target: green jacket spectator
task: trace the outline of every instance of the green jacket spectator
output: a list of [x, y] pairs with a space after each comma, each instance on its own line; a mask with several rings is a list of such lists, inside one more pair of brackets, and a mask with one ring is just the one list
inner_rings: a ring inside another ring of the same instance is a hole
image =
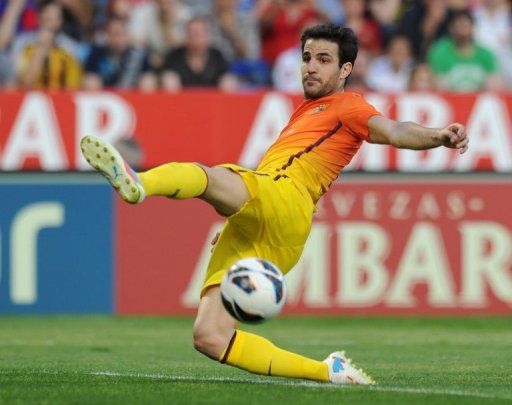
[[434, 43], [428, 53], [428, 60], [433, 72], [436, 76], [439, 89], [447, 91], [459, 91], [468, 92], [482, 90], [502, 90], [502, 85], [497, 75], [498, 69], [497, 62], [493, 53], [475, 42], [473, 38], [473, 18], [469, 11], [463, 10], [454, 13], [449, 24], [449, 36], [441, 39]]
[[428, 56], [429, 63], [434, 73], [440, 80], [440, 85], [443, 90], [464, 91], [474, 91], [486, 88], [487, 76], [497, 73], [497, 63], [495, 57], [490, 51], [476, 44], [473, 45], [473, 51], [469, 54], [465, 55], [459, 52], [454, 42], [451, 38], [443, 38], [436, 42], [429, 51]]

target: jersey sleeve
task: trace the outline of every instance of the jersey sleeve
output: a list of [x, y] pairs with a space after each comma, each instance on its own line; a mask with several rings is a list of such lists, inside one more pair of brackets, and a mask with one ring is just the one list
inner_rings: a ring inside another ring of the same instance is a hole
[[343, 125], [349, 129], [353, 134], [363, 140], [370, 142], [368, 122], [371, 117], [377, 115], [383, 115], [374, 107], [365, 101], [363, 97], [354, 93], [354, 97], [347, 103], [342, 106], [340, 112], [340, 119]]

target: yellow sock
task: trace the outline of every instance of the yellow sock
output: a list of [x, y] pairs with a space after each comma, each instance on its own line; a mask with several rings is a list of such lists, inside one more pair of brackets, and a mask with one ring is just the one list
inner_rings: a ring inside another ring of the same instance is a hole
[[145, 172], [138, 173], [139, 178], [143, 186], [147, 196], [156, 195], [164, 196], [176, 199], [183, 199], [196, 197], [204, 193], [208, 183], [208, 179], [206, 173], [199, 165], [192, 163], [178, 163], [175, 162], [162, 165]]
[[253, 334], [237, 330], [225, 352], [221, 357], [220, 361], [256, 374], [296, 378], [301, 378], [325, 382], [329, 381], [328, 369], [326, 363], [310, 359], [297, 354], [280, 349], [266, 339]]

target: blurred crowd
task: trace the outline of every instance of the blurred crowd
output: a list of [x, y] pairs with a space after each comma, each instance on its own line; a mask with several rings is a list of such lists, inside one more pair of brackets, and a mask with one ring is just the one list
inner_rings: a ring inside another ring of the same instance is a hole
[[302, 31], [312, 25], [329, 22], [352, 28], [360, 40], [360, 51], [347, 87], [357, 91], [373, 90], [381, 92], [420, 91], [436, 90], [466, 92], [486, 90], [497, 91], [512, 90], [512, 3], [507, 0], [188, 0], [0, 0], [0, 88], [5, 90], [20, 89], [79, 89], [96, 90], [104, 88], [133, 89], [146, 92], [161, 90], [175, 92], [188, 87], [215, 87], [227, 92], [244, 91], [270, 87], [292, 93], [302, 93], [300, 73], [301, 53], [299, 39]]

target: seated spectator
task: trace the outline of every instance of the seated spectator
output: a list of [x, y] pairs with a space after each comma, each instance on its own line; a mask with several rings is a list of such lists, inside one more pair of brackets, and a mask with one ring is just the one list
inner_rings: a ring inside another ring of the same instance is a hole
[[219, 50], [211, 46], [212, 40], [212, 35], [208, 20], [204, 18], [197, 17], [189, 21], [186, 28], [187, 35], [185, 45], [169, 52], [165, 60], [164, 68], [165, 70], [162, 76], [162, 86], [165, 90], [172, 91], [178, 91], [183, 87], [213, 87], [217, 86], [223, 90], [230, 91], [235, 90], [237, 86], [236, 78], [228, 72], [228, 64]]
[[383, 36], [377, 23], [366, 15], [366, 5], [365, 0], [342, 0], [342, 3], [345, 15], [345, 20], [344, 25], [352, 29], [358, 37], [360, 49], [365, 49], [369, 51], [374, 55], [377, 55], [381, 53], [383, 49]]
[[[107, 23], [105, 44], [101, 46], [97, 45], [93, 47], [85, 65], [86, 72], [83, 84], [84, 89], [95, 90], [100, 89], [103, 87], [116, 87], [124, 89], [129, 89], [137, 86], [142, 75], [149, 74], [149, 67], [147, 53], [144, 49], [138, 48], [130, 45], [125, 21], [119, 18], [111, 17]], [[154, 87], [156, 90], [156, 80], [154, 80]]]
[[399, 31], [405, 35], [411, 41], [414, 58], [421, 61], [425, 59], [427, 51], [433, 42], [447, 34], [447, 26], [450, 14], [450, 10], [446, 0], [420, 0], [422, 1], [413, 2], [411, 6], [407, 9], [402, 18]]
[[74, 52], [80, 52], [80, 46], [74, 41], [61, 32], [62, 20], [62, 7], [56, 0], [48, 0], [43, 3], [39, 11], [39, 31], [32, 33], [25, 33], [15, 39], [12, 53], [19, 82], [24, 88], [41, 88], [53, 90], [64, 89], [76, 89], [81, 83], [81, 66]]
[[473, 17], [467, 9], [454, 12], [449, 24], [449, 36], [439, 40], [433, 44], [428, 54], [429, 63], [437, 79], [439, 89], [451, 91], [499, 90], [501, 86], [497, 71], [497, 63], [494, 56], [490, 51], [476, 43], [473, 38]]
[[262, 57], [271, 67], [280, 53], [296, 45], [299, 36], [305, 23], [310, 20], [317, 17], [317, 10], [311, 6], [311, 1], [307, 0], [283, 0], [278, 2], [274, 2], [270, 0], [262, 0], [257, 3], [255, 11], [258, 19], [259, 27], [262, 38]]
[[184, 6], [180, 0], [157, 0], [150, 2], [144, 2], [134, 7], [131, 12], [129, 26], [129, 32], [136, 45], [145, 47], [150, 50], [150, 63], [153, 68], [160, 69], [163, 64], [163, 57], [170, 49], [178, 47], [183, 44], [185, 37], [185, 26], [192, 16], [188, 7]]
[[425, 62], [414, 67], [411, 73], [408, 88], [410, 91], [423, 92], [427, 92], [436, 90], [435, 78], [430, 68]]
[[385, 55], [375, 58], [371, 63], [368, 70], [366, 78], [366, 83], [370, 89], [382, 92], [400, 92], [407, 89], [410, 75], [412, 68], [413, 62], [411, 54], [411, 46], [409, 40], [404, 36], [399, 35], [392, 38], [388, 46], [388, 50]]

